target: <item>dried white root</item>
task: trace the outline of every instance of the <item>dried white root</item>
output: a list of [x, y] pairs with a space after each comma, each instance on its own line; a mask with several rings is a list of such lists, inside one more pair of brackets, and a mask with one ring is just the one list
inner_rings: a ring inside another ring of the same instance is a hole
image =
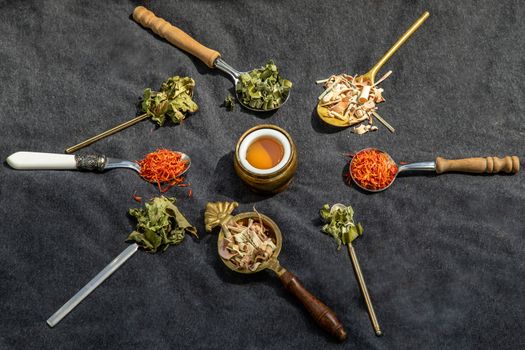
[[[368, 119], [369, 125], [373, 125], [373, 118], [375, 117], [382, 123], [393, 133], [395, 129], [376, 113], [377, 108], [377, 104], [385, 101], [382, 95], [383, 89], [376, 86], [386, 79], [393, 71], [389, 71], [374, 84], [364, 81], [356, 76], [351, 76], [344, 74], [331, 76], [327, 79], [319, 80], [315, 83], [324, 83], [325, 90], [319, 97], [319, 106], [324, 107], [328, 109], [328, 116], [345, 122], [349, 125], [355, 125]], [[372, 128], [358, 129], [358, 134], [363, 134], [369, 131], [376, 131], [377, 127]]]
[[253, 219], [249, 219], [247, 225], [238, 222], [229, 224], [223, 226], [224, 239], [220, 243], [219, 253], [222, 258], [231, 262], [240, 270], [245, 270], [254, 271], [264, 262], [268, 260], [272, 256], [276, 249], [275, 242], [268, 235], [268, 229], [262, 224], [262, 220], [256, 223]]
[[370, 131], [376, 131], [378, 130], [377, 126], [361, 124], [357, 127], [354, 127], [352, 131], [352, 132], [357, 134], [360, 135], [364, 134]]

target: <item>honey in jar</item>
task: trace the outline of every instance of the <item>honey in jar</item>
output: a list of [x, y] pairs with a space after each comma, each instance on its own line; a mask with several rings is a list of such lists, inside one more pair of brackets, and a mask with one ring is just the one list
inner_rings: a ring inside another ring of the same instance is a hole
[[265, 136], [256, 139], [249, 145], [246, 154], [246, 160], [254, 167], [260, 169], [271, 169], [280, 163], [284, 155], [284, 149], [281, 143], [273, 137]]

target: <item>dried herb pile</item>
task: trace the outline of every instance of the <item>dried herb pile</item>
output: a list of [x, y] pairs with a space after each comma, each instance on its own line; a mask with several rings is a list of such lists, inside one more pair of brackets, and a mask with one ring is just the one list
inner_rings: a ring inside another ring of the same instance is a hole
[[144, 89], [142, 105], [141, 105], [143, 112], [147, 114], [160, 126], [164, 125], [166, 118], [170, 118], [172, 122], [177, 124], [183, 121], [187, 113], [193, 113], [198, 110], [198, 106], [192, 99], [195, 82], [191, 77], [185, 77], [173, 76], [164, 81], [161, 86], [160, 91], [154, 91], [149, 88]]
[[345, 244], [345, 245], [351, 242], [358, 237], [362, 235], [363, 231], [363, 228], [360, 223], [355, 224], [353, 218], [354, 212], [352, 207], [341, 204], [335, 204], [332, 206], [325, 204], [320, 211], [320, 215], [325, 224], [322, 228], [322, 232], [332, 236], [338, 244], [338, 251], [341, 247], [341, 243]]
[[394, 161], [390, 157], [390, 156], [379, 150], [370, 148], [361, 151], [354, 155], [349, 167], [349, 173], [354, 180], [362, 187], [372, 190], [380, 190], [389, 186], [394, 180], [398, 171], [398, 168]]
[[224, 259], [228, 260], [240, 270], [244, 270], [255, 271], [258, 267], [272, 256], [276, 249], [275, 243], [268, 234], [268, 229], [263, 224], [262, 219], [257, 222], [250, 218], [246, 224], [239, 222], [229, 223], [223, 226], [224, 239], [220, 243], [219, 255]]
[[240, 76], [240, 80], [236, 87], [237, 94], [243, 104], [255, 109], [266, 110], [270, 110], [279, 107], [286, 99], [292, 86], [291, 81], [285, 79], [280, 76], [277, 66], [270, 60], [263, 68], [253, 70]]
[[136, 243], [147, 252], [154, 253], [158, 251], [164, 251], [171, 245], [178, 245], [183, 241], [186, 234], [190, 234], [198, 238], [197, 229], [191, 225], [175, 205], [176, 201], [175, 198], [168, 198], [161, 196], [154, 198], [142, 208], [133, 208], [129, 209], [129, 214], [137, 220], [137, 224], [136, 228], [128, 237], [126, 241]]
[[[377, 113], [377, 104], [385, 101], [382, 95], [384, 89], [376, 87], [393, 72], [389, 71], [373, 85], [369, 81], [364, 81], [356, 76], [352, 76], [344, 74], [331, 76], [327, 79], [317, 81], [317, 83], [324, 83], [325, 90], [319, 97], [319, 106], [324, 107], [328, 109], [328, 117], [335, 118], [347, 123], [350, 126], [359, 124], [359, 126], [353, 128], [353, 132], [359, 134], [377, 130], [377, 126], [373, 125], [374, 117], [386, 126], [390, 131], [394, 132], [394, 129], [382, 118]], [[366, 120], [368, 124], [360, 124]]]
[[183, 186], [184, 178], [181, 174], [188, 168], [188, 163], [182, 160], [182, 156], [180, 152], [177, 152], [166, 149], [159, 149], [156, 151], [148, 154], [141, 160], [137, 161], [140, 167], [140, 176], [145, 180], [151, 183], [157, 184], [159, 190], [162, 194], [174, 186]]

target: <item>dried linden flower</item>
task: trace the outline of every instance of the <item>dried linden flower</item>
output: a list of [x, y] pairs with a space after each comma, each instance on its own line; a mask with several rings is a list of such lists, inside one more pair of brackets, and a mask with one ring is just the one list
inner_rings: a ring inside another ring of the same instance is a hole
[[197, 229], [191, 225], [175, 205], [175, 198], [168, 198], [162, 196], [153, 198], [149, 203], [146, 203], [144, 208], [133, 208], [129, 209], [129, 214], [137, 220], [136, 230], [129, 235], [126, 241], [136, 243], [143, 249], [150, 253], [154, 253], [160, 250], [165, 251], [169, 245], [176, 245], [182, 242], [186, 234], [190, 234], [198, 238]]
[[162, 83], [160, 91], [154, 91], [149, 88], [144, 90], [143, 100], [141, 105], [143, 112], [148, 114], [159, 126], [163, 126], [167, 116], [176, 124], [184, 120], [186, 113], [193, 113], [198, 110], [198, 106], [192, 99], [195, 82], [192, 78], [175, 76], [169, 78]]
[[277, 66], [270, 60], [263, 68], [253, 70], [240, 76], [239, 82], [236, 88], [238, 96], [243, 104], [255, 109], [266, 110], [270, 110], [279, 107], [286, 99], [292, 86], [291, 81], [282, 78], [279, 74]]

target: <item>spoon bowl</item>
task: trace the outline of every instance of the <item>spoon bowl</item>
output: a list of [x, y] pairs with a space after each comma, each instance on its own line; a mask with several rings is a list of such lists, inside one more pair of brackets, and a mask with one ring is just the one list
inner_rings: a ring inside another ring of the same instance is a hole
[[224, 61], [221, 57], [218, 57], [214, 63], [214, 66], [225, 73], [230, 76], [233, 81], [236, 98], [239, 103], [245, 108], [257, 112], [270, 112], [274, 111], [278, 109], [288, 101], [290, 94], [289, 92], [286, 97], [282, 103], [276, 107], [269, 109], [258, 109], [245, 104], [243, 102], [242, 96], [240, 96], [237, 88], [240, 83], [240, 76], [244, 74], [249, 74], [251, 71], [245, 72], [241, 72], [237, 70]]
[[[380, 192], [385, 190], [391, 186], [395, 180], [400, 171], [398, 166], [388, 153], [378, 149], [374, 148], [366, 148], [356, 152], [349, 165], [349, 173], [352, 180], [358, 187], [366, 191], [375, 193], [376, 192]], [[369, 152], [370, 151], [375, 151], [380, 152], [386, 156], [388, 160], [392, 164], [396, 166], [397, 170], [394, 176], [388, 185], [382, 188], [378, 189], [371, 189], [364, 186], [358, 181], [356, 180], [352, 171], [353, 165], [354, 165], [354, 161], [359, 153]]]
[[218, 253], [221, 260], [230, 270], [241, 273], [248, 274], [252, 274], [266, 269], [270, 269], [277, 273], [278, 273], [277, 269], [280, 265], [277, 259], [282, 247], [282, 235], [280, 230], [276, 223], [267, 216], [265, 215], [254, 212], [246, 212], [234, 216], [228, 222], [243, 222], [249, 220], [247, 219], [259, 220], [259, 215], [262, 220], [263, 224], [269, 231], [269, 235], [276, 247], [276, 248], [272, 255], [269, 259], [262, 263], [253, 271], [246, 269], [239, 269], [229, 260], [223, 258], [220, 254], [220, 248], [224, 239], [224, 233], [222, 229], [219, 233], [218, 240]]

